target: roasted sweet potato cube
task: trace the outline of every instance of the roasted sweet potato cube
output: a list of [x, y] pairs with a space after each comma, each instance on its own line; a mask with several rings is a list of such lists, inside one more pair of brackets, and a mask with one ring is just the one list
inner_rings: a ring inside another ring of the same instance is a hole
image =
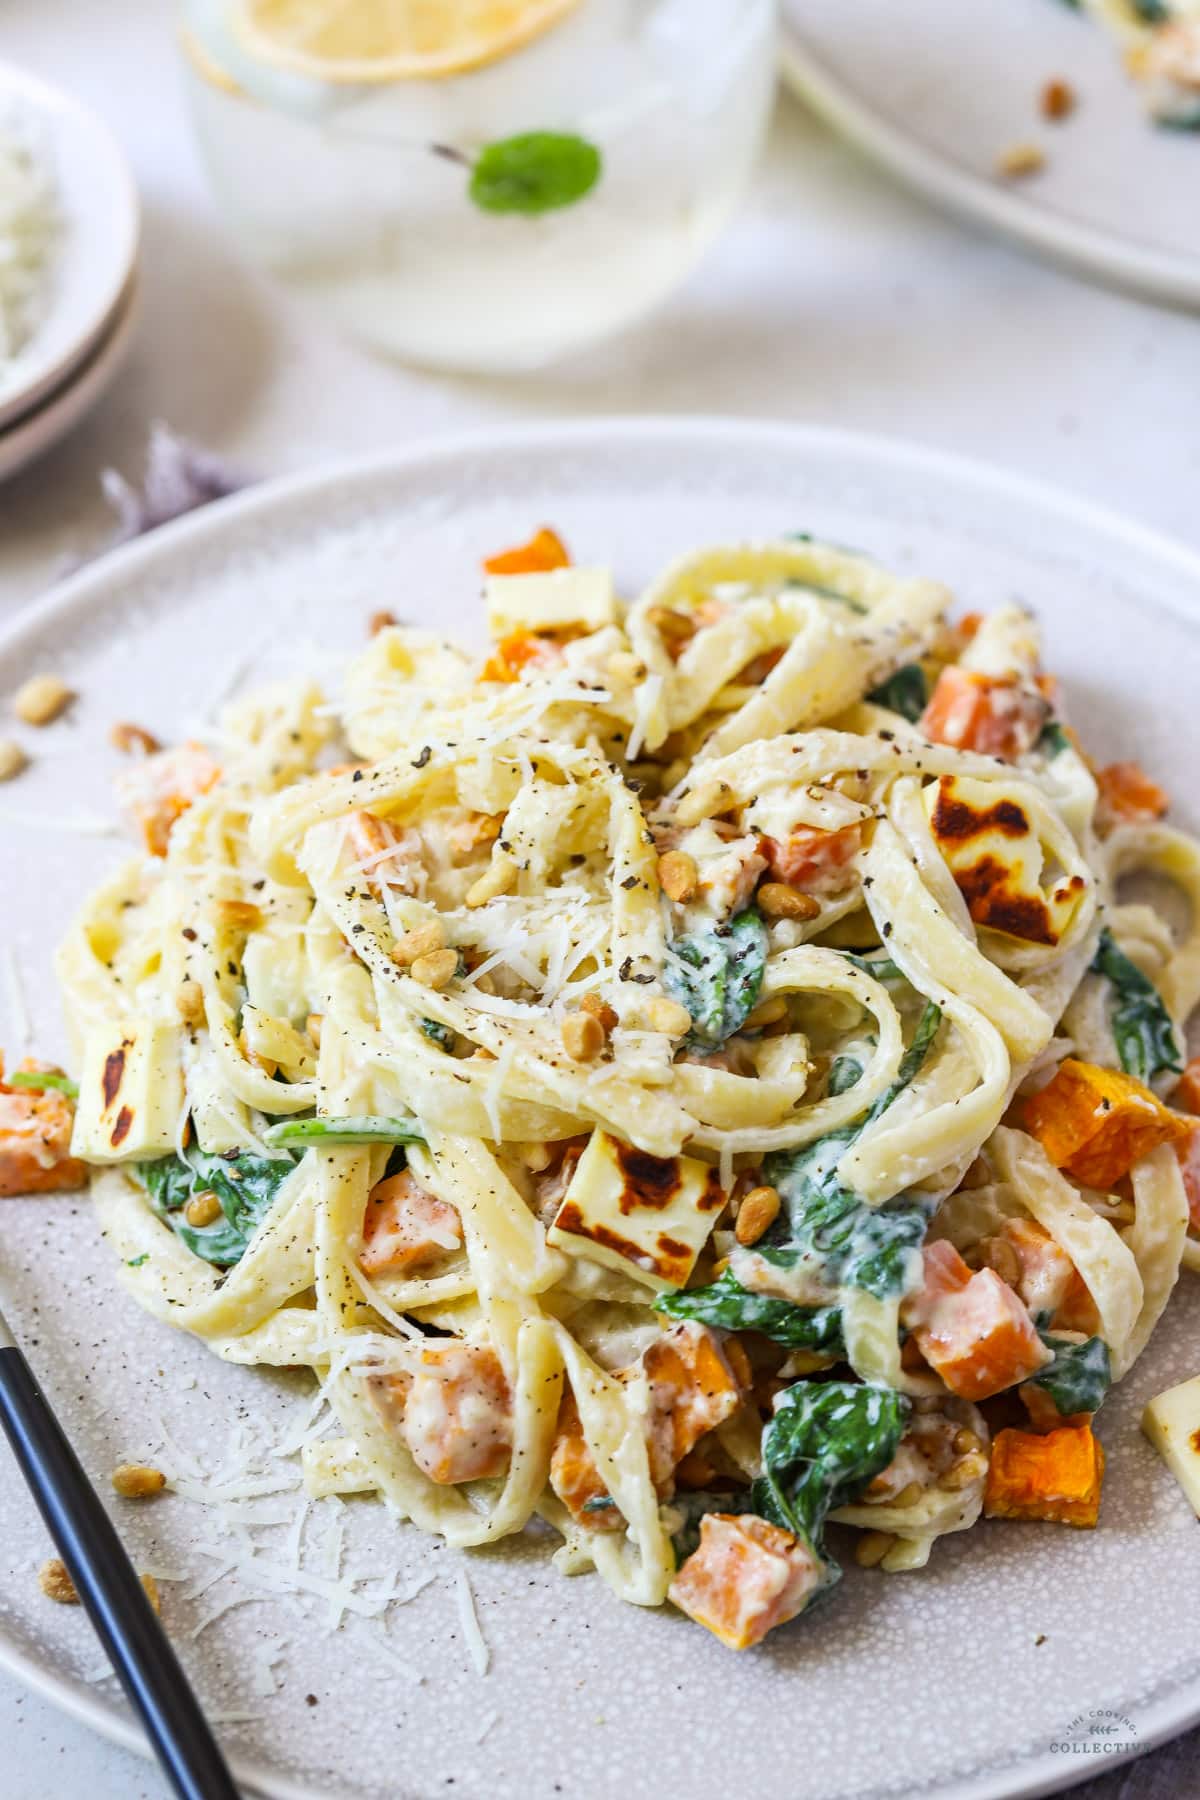
[[449, 1338], [423, 1347], [418, 1368], [408, 1386], [402, 1428], [411, 1456], [430, 1480], [443, 1485], [502, 1476], [508, 1467], [512, 1443], [512, 1397], [501, 1363], [491, 1346]]
[[702, 1518], [700, 1546], [684, 1563], [669, 1588], [669, 1597], [679, 1609], [712, 1632], [728, 1648], [739, 1650], [758, 1644], [770, 1630], [798, 1615], [824, 1582], [823, 1566], [808, 1545], [792, 1534], [752, 1514], [738, 1515], [711, 1513]]
[[1081, 1331], [1089, 1336], [1099, 1328], [1099, 1317], [1091, 1294], [1068, 1254], [1042, 1226], [1032, 1219], [1017, 1217], [1005, 1221], [999, 1234], [1015, 1251], [1021, 1269], [1015, 1289], [1032, 1315], [1050, 1314], [1052, 1329]]
[[1099, 769], [1096, 775], [1099, 794], [1099, 816], [1102, 824], [1143, 823], [1154, 821], [1165, 816], [1169, 808], [1169, 796], [1136, 762], [1126, 761], [1108, 765]]
[[426, 1190], [407, 1169], [380, 1182], [372, 1188], [364, 1214], [360, 1266], [369, 1277], [379, 1273], [403, 1273], [460, 1248], [463, 1238], [461, 1218], [455, 1208]]
[[218, 781], [221, 771], [204, 746], [192, 741], [144, 757], [121, 773], [115, 783], [119, 804], [140, 830], [146, 850], [152, 855], [166, 857], [172, 828], [185, 811]]
[[937, 1241], [924, 1251], [924, 1284], [904, 1305], [903, 1315], [922, 1355], [953, 1393], [975, 1402], [1025, 1380], [1051, 1358], [1019, 1296], [989, 1267], [972, 1273], [952, 1245]]
[[1050, 1521], [1089, 1529], [1094, 1528], [1098, 1518], [1104, 1467], [1103, 1448], [1087, 1424], [1062, 1427], [1044, 1434], [1008, 1429], [1001, 1430], [994, 1439], [985, 1490], [984, 1511], [988, 1517]]
[[685, 1324], [674, 1327], [646, 1348], [641, 1359], [651, 1391], [648, 1424], [651, 1475], [661, 1493], [667, 1488], [677, 1464], [691, 1451], [700, 1438], [730, 1417], [739, 1405], [751, 1378], [744, 1352], [734, 1339], [723, 1343], [705, 1325]]
[[1186, 1066], [1184, 1072], [1171, 1097], [1173, 1106], [1177, 1109], [1191, 1115], [1200, 1115], [1200, 1056], [1190, 1060]]
[[577, 1405], [569, 1391], [561, 1404], [549, 1475], [550, 1485], [577, 1524], [592, 1530], [616, 1530], [625, 1528], [625, 1520], [607, 1492], [584, 1436]]
[[1188, 1123], [1165, 1106], [1149, 1088], [1127, 1074], [1067, 1058], [1049, 1084], [1025, 1103], [1024, 1127], [1040, 1140], [1053, 1164], [1084, 1185], [1108, 1192], [1127, 1173], [1135, 1162], [1164, 1142], [1180, 1142], [1188, 1135]]
[[483, 566], [487, 573], [504, 575], [547, 572], [570, 565], [570, 556], [560, 537], [550, 527], [542, 527], [526, 543], [495, 554], [485, 559]]

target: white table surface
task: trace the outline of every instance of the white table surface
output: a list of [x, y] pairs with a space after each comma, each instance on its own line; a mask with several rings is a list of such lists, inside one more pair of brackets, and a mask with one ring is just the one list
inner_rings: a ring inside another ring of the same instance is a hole
[[[688, 286], [647, 325], [563, 368], [519, 381], [450, 379], [380, 364], [346, 344], [236, 261], [208, 201], [189, 136], [163, 0], [6, 0], [0, 54], [68, 87], [106, 116], [130, 156], [144, 196], [143, 321], [131, 362], [108, 397], [70, 441], [0, 490], [0, 613], [15, 609], [42, 590], [66, 561], [100, 545], [109, 526], [96, 475], [107, 464], [137, 476], [148, 425], [155, 419], [266, 474], [489, 422], [619, 411], [710, 412], [823, 422], [901, 436], [1019, 468], [1200, 545], [1200, 321], [1080, 284], [941, 218], [867, 168], [790, 102], [781, 102], [766, 160], [740, 217]], [[7, 1800], [133, 1800], [166, 1792], [158, 1775], [0, 1676], [1, 1789]], [[1186, 1793], [1160, 1758], [1094, 1785], [1096, 1795]]]

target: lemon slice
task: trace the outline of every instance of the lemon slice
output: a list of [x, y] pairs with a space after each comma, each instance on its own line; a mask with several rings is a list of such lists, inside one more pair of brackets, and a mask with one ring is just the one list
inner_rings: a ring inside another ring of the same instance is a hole
[[362, 84], [450, 76], [507, 56], [556, 24], [579, 4], [579, 0], [233, 0], [230, 23], [240, 48], [255, 60], [326, 82]]

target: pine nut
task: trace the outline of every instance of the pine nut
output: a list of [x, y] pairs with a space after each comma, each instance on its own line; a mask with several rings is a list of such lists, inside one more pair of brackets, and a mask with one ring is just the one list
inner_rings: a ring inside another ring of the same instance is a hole
[[619, 1022], [618, 1015], [613, 1007], [593, 991], [584, 995], [580, 1002], [580, 1010], [591, 1015], [599, 1022], [607, 1037]]
[[812, 896], [786, 882], [768, 881], [759, 886], [756, 897], [761, 911], [769, 917], [797, 919], [807, 921], [817, 918], [821, 911], [820, 903]]
[[188, 1224], [195, 1228], [203, 1228], [215, 1222], [222, 1214], [222, 1207], [217, 1195], [209, 1189], [193, 1195], [184, 1208], [184, 1216]]
[[194, 1025], [200, 1024], [205, 1019], [205, 1005], [203, 991], [199, 983], [192, 979], [184, 979], [179, 985], [176, 991], [176, 1010], [183, 1023]]
[[110, 742], [114, 748], [125, 754], [137, 754], [148, 755], [159, 751], [162, 747], [160, 741], [150, 732], [134, 724], [126, 722], [120, 722], [113, 725], [109, 733]]
[[1012, 179], [1024, 178], [1040, 172], [1044, 168], [1046, 160], [1045, 154], [1040, 147], [1032, 143], [1018, 143], [1008, 147], [997, 159], [995, 172], [1002, 177]]
[[763, 1001], [750, 1013], [744, 1022], [742, 1030], [756, 1030], [780, 1022], [788, 1016], [788, 1003], [785, 996], [777, 995]]
[[56, 676], [43, 674], [31, 678], [21, 686], [14, 697], [13, 710], [22, 721], [33, 726], [44, 726], [58, 718], [76, 697], [74, 691]]
[[953, 1440], [953, 1449], [960, 1456], [970, 1452], [978, 1452], [984, 1448], [983, 1440], [973, 1431], [967, 1428], [961, 1428], [955, 1434]]
[[981, 1452], [971, 1452], [965, 1455], [940, 1477], [940, 1482], [943, 1487], [952, 1490], [959, 1490], [970, 1485], [985, 1476], [988, 1466], [987, 1457]]
[[857, 1540], [854, 1553], [856, 1562], [860, 1567], [869, 1568], [876, 1567], [897, 1541], [894, 1534], [881, 1531], [869, 1531], [862, 1534]]
[[572, 1060], [579, 1062], [591, 1061], [602, 1051], [605, 1041], [605, 1033], [599, 1020], [592, 1013], [580, 1011], [566, 1015], [562, 1022], [561, 1033], [564, 1048]]
[[442, 949], [445, 944], [445, 930], [440, 920], [432, 919], [403, 932], [392, 948], [391, 959], [402, 966], [410, 965], [420, 958], [427, 957]]
[[652, 996], [645, 1001], [644, 1016], [648, 1028], [676, 1038], [682, 1036], [692, 1028], [692, 1016], [682, 1004], [664, 997]]
[[113, 1488], [121, 1497], [134, 1498], [146, 1498], [162, 1492], [166, 1483], [166, 1478], [162, 1471], [150, 1465], [125, 1463], [113, 1470], [111, 1478]]
[[394, 614], [387, 610], [379, 610], [370, 615], [368, 622], [368, 635], [373, 637], [388, 628], [396, 626], [398, 622]]
[[905, 1509], [917, 1503], [921, 1498], [924, 1490], [919, 1482], [914, 1481], [907, 1484], [886, 1503], [894, 1507]]
[[14, 740], [2, 739], [0, 743], [0, 782], [12, 779], [22, 772], [28, 764], [28, 759], [23, 749]]
[[409, 971], [412, 977], [422, 985], [436, 990], [444, 987], [455, 976], [458, 966], [458, 953], [452, 948], [446, 947], [418, 957], [412, 963]]
[[220, 922], [234, 929], [250, 931], [261, 926], [263, 922], [263, 915], [259, 906], [242, 900], [230, 899], [218, 901], [216, 910]]
[[684, 903], [692, 899], [697, 891], [699, 875], [695, 860], [684, 851], [668, 851], [658, 859], [658, 875], [660, 886], [672, 901]]
[[988, 1238], [980, 1247], [984, 1265], [990, 1267], [1007, 1285], [1015, 1287], [1021, 1278], [1021, 1263], [1016, 1250], [1009, 1240], [1001, 1236]]
[[1044, 117], [1051, 120], [1058, 121], [1068, 116], [1074, 109], [1076, 102], [1076, 95], [1070, 84], [1060, 78], [1053, 78], [1044, 84], [1040, 97], [1040, 109]]
[[778, 1190], [772, 1186], [764, 1185], [752, 1189], [742, 1200], [735, 1227], [735, 1236], [739, 1244], [745, 1246], [752, 1245], [760, 1239], [778, 1217], [782, 1203]]
[[315, 1047], [320, 1049], [323, 1015], [311, 1013], [306, 1018], [306, 1030]]
[[161, 1616], [161, 1601], [156, 1580], [150, 1573], [141, 1573], [140, 1581], [153, 1610], [157, 1616]]
[[465, 898], [467, 907], [474, 909], [483, 906], [491, 900], [511, 891], [516, 882], [517, 866], [511, 858], [502, 853], [494, 856], [489, 866], [467, 891]]
[[51, 1558], [39, 1570], [38, 1579], [41, 1590], [47, 1597], [61, 1604], [79, 1604], [79, 1596], [64, 1563], [58, 1558]]
[[518, 1153], [523, 1166], [535, 1174], [543, 1173], [550, 1165], [553, 1159], [553, 1153], [549, 1142], [530, 1141], [522, 1145]]

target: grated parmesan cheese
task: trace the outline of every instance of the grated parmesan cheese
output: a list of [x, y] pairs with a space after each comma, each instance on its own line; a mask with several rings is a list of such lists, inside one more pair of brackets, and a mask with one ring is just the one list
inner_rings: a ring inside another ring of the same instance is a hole
[[476, 1673], [481, 1677], [487, 1676], [490, 1663], [490, 1652], [479, 1625], [473, 1593], [465, 1571], [459, 1568], [454, 1577], [454, 1583], [459, 1616], [466, 1644]]
[[47, 313], [49, 298], [51, 268], [62, 225], [58, 192], [43, 136], [30, 118], [14, 113], [0, 119], [0, 381], [5, 376]]

